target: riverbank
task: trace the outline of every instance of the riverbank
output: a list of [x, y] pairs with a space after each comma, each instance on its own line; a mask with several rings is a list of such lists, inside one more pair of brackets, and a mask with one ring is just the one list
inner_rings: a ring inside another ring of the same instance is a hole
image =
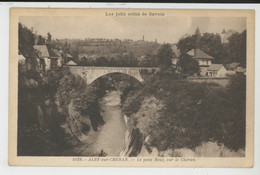
[[119, 91], [110, 91], [101, 99], [99, 104], [101, 111], [101, 115], [105, 123], [104, 125], [98, 127], [98, 131], [92, 131], [88, 134], [88, 138], [79, 145], [78, 145], [73, 148], [73, 152], [77, 155], [82, 155], [80, 156], [89, 155], [97, 155], [102, 152], [103, 156], [118, 156], [123, 149], [125, 145], [124, 144], [124, 140], [126, 128], [121, 108], [120, 93]]

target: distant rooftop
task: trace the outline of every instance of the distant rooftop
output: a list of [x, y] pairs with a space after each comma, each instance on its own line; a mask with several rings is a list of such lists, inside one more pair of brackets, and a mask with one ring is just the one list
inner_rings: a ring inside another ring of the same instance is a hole
[[220, 64], [212, 64], [208, 67], [208, 71], [217, 71], [224, 65]]
[[233, 69], [239, 66], [241, 64], [239, 63], [233, 62], [235, 63], [231, 63], [227, 65], [226, 64], [227, 69]]
[[73, 61], [72, 60], [67, 63], [66, 64], [66, 65], [71, 66], [73, 66], [78, 65]]

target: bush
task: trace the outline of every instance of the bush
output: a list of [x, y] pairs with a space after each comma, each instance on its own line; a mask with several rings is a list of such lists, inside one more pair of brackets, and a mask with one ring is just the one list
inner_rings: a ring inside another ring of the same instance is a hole
[[204, 142], [211, 141], [219, 143], [223, 143], [229, 148], [233, 150], [244, 149], [245, 145], [245, 79], [242, 77], [234, 77], [231, 82], [228, 88], [221, 88], [223, 87], [214, 88], [206, 83], [198, 83], [175, 79], [171, 79], [158, 75], [147, 81], [142, 89], [129, 95], [126, 100], [123, 107], [123, 111], [129, 116], [131, 121], [129, 125], [140, 129], [145, 137], [149, 137], [149, 146], [155, 146], [158, 150], [162, 151], [170, 148], [173, 149], [188, 147], [186, 148], [194, 149]]

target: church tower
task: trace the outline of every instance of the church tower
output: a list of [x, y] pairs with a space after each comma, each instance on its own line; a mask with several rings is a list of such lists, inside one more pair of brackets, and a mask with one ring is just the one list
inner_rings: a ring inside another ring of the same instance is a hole
[[199, 48], [201, 35], [199, 28], [198, 26], [195, 32], [196, 39], [196, 43], [195, 48]]

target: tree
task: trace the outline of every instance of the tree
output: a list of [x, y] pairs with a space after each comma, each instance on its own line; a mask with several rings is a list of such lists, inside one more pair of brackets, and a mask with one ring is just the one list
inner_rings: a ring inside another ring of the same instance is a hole
[[246, 76], [244, 75], [236, 75], [232, 77], [231, 76], [231, 80], [228, 86], [227, 94], [229, 94], [225, 97], [230, 101], [228, 112], [228, 116], [227, 114], [224, 120], [225, 120], [227, 134], [225, 138], [225, 144], [229, 147], [235, 150], [237, 150], [241, 148], [245, 148], [245, 144], [246, 130], [245, 132], [246, 124]]
[[182, 55], [180, 60], [179, 63], [178, 63], [181, 68], [181, 72], [184, 74], [192, 75], [197, 74], [199, 74], [200, 70], [199, 66], [198, 61], [195, 61], [197, 60], [191, 58], [189, 55], [185, 54], [183, 55]]
[[202, 38], [201, 39], [201, 45], [200, 49], [207, 53], [211, 55], [214, 59], [213, 61], [216, 63], [225, 63], [225, 62], [227, 58], [227, 53], [225, 49], [224, 50], [224, 45], [222, 44], [220, 35], [218, 34], [208, 33], [204, 33]]
[[160, 68], [161, 67], [163, 69], [169, 68], [172, 64], [173, 52], [171, 48], [170, 44], [165, 44], [161, 46], [161, 49], [160, 47], [157, 53], [158, 63]]
[[240, 66], [246, 67], [246, 30], [245, 30], [241, 33], [235, 33], [228, 38], [228, 43], [227, 47], [229, 55], [229, 62], [238, 62], [242, 65]]
[[25, 26], [24, 26], [20, 23], [19, 22], [18, 29], [18, 34], [19, 32], [18, 39], [18, 49], [21, 54], [26, 58], [26, 62], [30, 64], [32, 67], [31, 71], [35, 71], [36, 69], [37, 60], [36, 59], [37, 55], [38, 55], [36, 51], [33, 47], [35, 43], [34, 44], [35, 38], [35, 36], [32, 31]]
[[179, 49], [181, 54], [185, 54], [190, 50], [195, 48], [196, 46], [197, 39], [196, 35], [191, 35], [193, 36], [188, 36], [179, 40], [177, 44], [177, 48]]
[[47, 36], [47, 41], [50, 42], [51, 42], [52, 36], [48, 31]]
[[205, 33], [201, 36], [197, 34], [180, 39], [178, 43], [177, 42], [177, 47], [179, 48], [182, 55], [187, 53], [190, 50], [196, 48], [198, 48], [212, 56], [214, 59], [213, 61], [216, 63], [220, 63], [224, 64], [228, 62], [227, 61], [228, 55], [227, 50], [224, 45], [225, 44], [222, 44], [220, 35], [218, 34], [209, 33]]
[[45, 38], [43, 38], [40, 34], [38, 37], [38, 43], [36, 44], [40, 45], [44, 45], [45, 43]]
[[108, 61], [107, 58], [103, 57], [98, 57], [95, 61], [95, 65], [98, 66], [107, 66], [108, 65]]

